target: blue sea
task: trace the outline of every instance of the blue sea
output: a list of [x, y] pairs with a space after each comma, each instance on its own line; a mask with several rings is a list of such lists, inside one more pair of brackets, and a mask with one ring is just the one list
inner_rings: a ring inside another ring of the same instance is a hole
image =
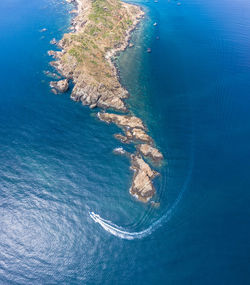
[[[113, 136], [119, 129], [113, 125], [107, 125], [96, 118], [96, 111], [70, 100], [70, 91], [62, 95], [52, 95], [49, 86], [50, 79], [44, 72], [53, 70], [49, 65], [48, 49], [56, 48], [49, 43], [52, 38], [60, 39], [70, 26], [71, 17], [69, 11], [74, 7], [62, 0], [0, 0], [0, 216], [0, 284], [167, 284], [171, 285], [250, 284], [250, 58], [250, 2], [246, 0], [229, 1], [183, 0], [133, 1], [143, 7], [147, 15], [132, 35], [132, 41], [135, 45], [119, 55], [116, 59], [121, 81], [131, 94], [128, 104], [133, 113], [143, 119], [165, 159], [163, 166], [157, 170], [162, 174], [154, 181], [157, 193], [153, 200], [160, 203], [159, 209], [136, 201], [128, 192], [133, 174], [129, 168], [130, 164], [127, 158], [113, 154], [113, 149], [122, 146]], [[125, 150], [134, 151], [133, 145], [124, 145]], [[145, 52], [150, 46], [152, 53]]]

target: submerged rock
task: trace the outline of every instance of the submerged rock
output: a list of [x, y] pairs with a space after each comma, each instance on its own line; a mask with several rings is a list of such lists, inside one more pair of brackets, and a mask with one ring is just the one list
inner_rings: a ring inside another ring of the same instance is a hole
[[60, 79], [61, 78], [58, 74], [50, 72], [51, 71], [44, 71], [44, 74], [49, 77], [56, 79]]
[[53, 38], [50, 42], [50, 44], [55, 45], [57, 44], [57, 42], [55, 38]]
[[43, 28], [39, 31], [42, 32], [46, 32], [48, 30], [45, 28]]
[[151, 206], [155, 208], [159, 208], [160, 207], [160, 203], [159, 202], [151, 201]]
[[79, 12], [75, 9], [72, 10], [68, 13], [73, 14], [77, 14]]
[[56, 96], [58, 94], [57, 90], [53, 88], [52, 87], [51, 92], [54, 93]]
[[113, 151], [115, 154], [124, 155], [127, 153], [122, 147], [118, 147], [113, 150]]

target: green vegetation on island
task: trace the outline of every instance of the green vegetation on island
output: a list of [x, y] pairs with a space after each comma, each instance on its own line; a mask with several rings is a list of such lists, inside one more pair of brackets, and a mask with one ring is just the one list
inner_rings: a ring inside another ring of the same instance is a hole
[[74, 33], [65, 34], [62, 44], [62, 47], [68, 51], [62, 56], [62, 60], [66, 65], [68, 60], [68, 55], [70, 55], [76, 59], [77, 69], [81, 69], [89, 74], [91, 78], [89, 78], [92, 84], [98, 84], [101, 82], [105, 82], [111, 86], [112, 84], [114, 74], [113, 69], [105, 58], [108, 51], [115, 48], [119, 48], [124, 42], [129, 30], [133, 27], [137, 19], [141, 14], [139, 7], [123, 3], [118, 0], [96, 0], [90, 2], [89, 8], [86, 12], [85, 23]]

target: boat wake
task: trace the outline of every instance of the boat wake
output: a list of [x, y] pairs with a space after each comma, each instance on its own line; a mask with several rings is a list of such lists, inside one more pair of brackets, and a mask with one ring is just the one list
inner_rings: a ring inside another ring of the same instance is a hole
[[130, 240], [137, 239], [141, 239], [147, 236], [148, 236], [157, 229], [168, 221], [172, 216], [175, 210], [182, 198], [185, 192], [190, 181], [193, 168], [193, 159], [192, 157], [191, 162], [191, 163], [187, 177], [182, 187], [181, 191], [170, 209], [168, 209], [164, 215], [160, 218], [152, 223], [149, 227], [144, 230], [136, 232], [131, 232], [119, 226], [114, 224], [110, 221], [104, 219], [99, 215], [93, 212], [89, 212], [91, 218], [97, 223], [106, 231], [115, 236], [120, 238]]
[[[130, 231], [111, 222], [111, 221], [103, 219], [101, 216], [93, 212], [94, 211], [89, 212], [90, 217], [97, 223], [106, 231], [115, 236], [120, 238], [129, 240], [140, 239], [144, 238], [152, 234], [156, 230], [160, 227], [168, 222], [173, 215], [184, 194], [188, 188], [191, 179], [194, 166], [194, 144], [193, 135], [191, 136], [190, 155], [190, 165], [188, 171], [187, 176], [176, 199], [172, 205], [159, 219], [155, 221], [147, 228], [143, 230], [139, 231]], [[191, 134], [193, 134], [193, 121], [191, 127]]]

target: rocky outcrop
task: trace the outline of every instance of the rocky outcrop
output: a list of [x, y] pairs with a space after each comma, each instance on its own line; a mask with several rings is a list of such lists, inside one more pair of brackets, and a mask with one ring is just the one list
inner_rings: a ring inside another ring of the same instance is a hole
[[59, 58], [59, 57], [61, 53], [62, 52], [50, 50], [48, 51], [48, 55], [54, 58], [54, 59]]
[[163, 156], [161, 152], [156, 148], [148, 144], [138, 144], [136, 148], [143, 156], [151, 159], [155, 162], [158, 163], [162, 161], [163, 160]]
[[150, 167], [142, 158], [139, 152], [145, 156], [151, 158], [154, 162], [158, 162], [162, 160], [163, 156], [158, 149], [152, 146], [153, 140], [146, 132], [147, 130], [141, 119], [135, 116], [127, 115], [121, 115], [110, 113], [103, 113], [99, 112], [97, 115], [99, 119], [107, 123], [114, 123], [124, 131], [124, 135], [120, 134], [116, 134], [115, 137], [124, 143], [137, 142], [145, 142], [145, 143], [137, 145], [137, 149], [138, 153], [131, 155], [131, 167], [135, 172], [133, 178], [132, 185], [130, 189], [130, 193], [141, 201], [146, 202], [154, 196], [155, 190], [154, 186], [152, 181], [158, 173], [150, 168]]
[[[158, 162], [163, 159], [163, 155], [159, 151], [159, 150], [152, 146], [153, 142], [152, 138], [146, 133], [146, 128], [141, 119], [137, 117], [128, 115], [121, 115], [110, 113], [103, 113], [99, 112], [97, 115], [99, 119], [107, 123], [113, 123], [124, 130], [124, 135], [120, 134], [116, 134], [115, 137], [124, 143], [134, 142], [138, 141], [147, 143], [137, 145], [138, 154], [131, 154], [131, 169], [135, 171], [132, 182], [132, 185], [130, 189], [130, 193], [139, 200], [143, 202], [148, 202], [152, 198], [155, 193], [155, 189], [152, 181], [158, 174], [156, 171], [152, 170], [148, 164], [143, 160], [139, 152], [146, 157], [150, 157], [154, 162]], [[116, 152], [124, 153], [124, 149], [118, 148]]]
[[118, 134], [115, 135], [115, 137], [124, 143], [137, 142], [137, 141], [142, 142], [152, 143], [153, 141], [151, 137], [146, 133], [146, 128], [140, 118], [134, 116], [124, 115], [120, 115], [108, 113], [100, 113], [99, 111], [98, 116], [99, 119], [108, 123], [113, 123], [123, 129], [124, 133], [124, 135]]
[[127, 107], [123, 101], [123, 97], [124, 99], [126, 95], [125, 92], [121, 92], [119, 96], [114, 96], [114, 94], [108, 92], [105, 87], [96, 86], [92, 86], [87, 84], [83, 82], [81, 82], [81, 87], [79, 87], [79, 84], [75, 85], [72, 92], [71, 97], [74, 101], [81, 101], [83, 105], [87, 105], [91, 108], [96, 107], [102, 108], [104, 109], [111, 108], [125, 112], [127, 111]]
[[151, 169], [149, 165], [144, 161], [140, 155], [131, 155], [131, 169], [135, 171], [133, 178], [132, 185], [130, 189], [130, 193], [138, 199], [143, 202], [147, 202], [152, 198], [155, 193], [155, 189], [153, 185], [152, 181], [159, 173]]
[[120, 115], [109, 113], [103, 113], [99, 112], [98, 115], [98, 117], [99, 119], [108, 123], [114, 123], [119, 126], [121, 127], [136, 128], [145, 129], [145, 127], [141, 119], [137, 117], [133, 116], [125, 115]]
[[[84, 105], [88, 105], [92, 108], [97, 107], [105, 109], [111, 109], [126, 112], [127, 108], [123, 100], [128, 97], [128, 93], [120, 84], [116, 69], [112, 61], [112, 57], [118, 52], [128, 47], [130, 34], [144, 14], [142, 10], [137, 6], [115, 0], [107, 0], [106, 4], [101, 1], [96, 1], [94, 6], [92, 0], [79, 0], [75, 1], [67, 0], [72, 3], [77, 2], [77, 16], [72, 20], [73, 32], [64, 35], [63, 39], [58, 42], [58, 46], [63, 50], [61, 52], [55, 51], [49, 51], [48, 54], [58, 60], [50, 63], [66, 78], [73, 79], [74, 85], [72, 92], [71, 98], [76, 101], [81, 101]], [[96, 22], [95, 17], [99, 17], [109, 25]], [[53, 39], [50, 43], [55, 44], [57, 40]], [[109, 35], [104, 37], [104, 34]]]
[[114, 136], [115, 138], [123, 143], [130, 143], [129, 139], [125, 136], [121, 134], [115, 134]]
[[64, 80], [55, 81], [51, 81], [50, 83], [50, 87], [53, 89], [54, 89], [60, 93], [63, 93], [67, 91], [69, 87], [68, 79], [64, 79]]
[[72, 12], [77, 13], [72, 22], [71, 32], [64, 35], [64, 37], [58, 42], [53, 38], [50, 44], [56, 44], [62, 51], [48, 51], [48, 54], [56, 60], [49, 63], [53, 67], [66, 79], [57, 81], [51, 81], [50, 85], [54, 94], [66, 92], [69, 87], [69, 79], [71, 79], [74, 85], [71, 95], [72, 100], [81, 102], [91, 108], [98, 107], [105, 110], [105, 112], [98, 112], [98, 118], [107, 123], [113, 123], [123, 130], [123, 134], [116, 134], [115, 137], [124, 143], [140, 143], [135, 154], [130, 154], [121, 147], [114, 149], [114, 153], [127, 156], [131, 161], [131, 168], [134, 172], [130, 193], [141, 201], [146, 202], [154, 195], [155, 189], [152, 181], [159, 174], [150, 168], [149, 164], [144, 161], [141, 154], [156, 161], [162, 159], [159, 151], [153, 147], [154, 143], [152, 138], [147, 133], [147, 129], [142, 120], [136, 116], [125, 114], [121, 114], [107, 113], [105, 109], [112, 109], [123, 113], [129, 111], [124, 101], [129, 95], [126, 89], [124, 89], [120, 83], [117, 71], [112, 60], [117, 53], [133, 46], [130, 42], [131, 33], [144, 15], [140, 7], [115, 0], [96, 1], [86, 0], [67, 0], [67, 2], [76, 4], [77, 11], [73, 10]]
[[134, 142], [145, 142], [151, 144], [153, 143], [153, 141], [151, 137], [143, 130], [139, 128], [134, 128], [126, 130], [125, 134], [128, 140]]

